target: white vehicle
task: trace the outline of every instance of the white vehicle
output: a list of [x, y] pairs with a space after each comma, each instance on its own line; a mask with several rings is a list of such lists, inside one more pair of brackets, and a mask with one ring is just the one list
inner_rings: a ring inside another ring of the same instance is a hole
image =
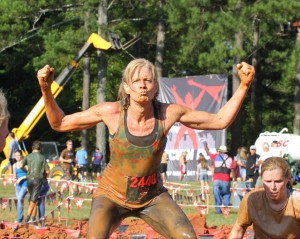
[[[292, 156], [294, 160], [296, 160], [300, 161], [300, 135], [285, 133], [289, 131], [288, 130], [287, 128], [283, 128], [280, 132], [265, 132], [260, 134], [255, 143], [257, 155], [262, 153], [262, 147], [263, 143], [267, 142], [268, 143], [270, 147], [270, 151], [275, 150], [281, 154], [282, 157], [285, 153], [289, 153]], [[272, 148], [271, 145], [273, 141], [277, 141], [278, 145], [277, 149]]]

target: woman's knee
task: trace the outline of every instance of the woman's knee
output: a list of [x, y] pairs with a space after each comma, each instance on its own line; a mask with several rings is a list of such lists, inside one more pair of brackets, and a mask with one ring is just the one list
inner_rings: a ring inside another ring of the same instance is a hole
[[187, 239], [197, 239], [196, 233], [195, 232], [192, 226], [188, 225], [182, 225], [184, 226], [176, 227], [176, 228], [172, 237], [170, 238]]

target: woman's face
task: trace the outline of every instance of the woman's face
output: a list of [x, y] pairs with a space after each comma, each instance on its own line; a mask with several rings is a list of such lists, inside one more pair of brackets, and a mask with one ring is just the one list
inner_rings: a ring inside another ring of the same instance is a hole
[[290, 181], [283, 174], [283, 173], [282, 169], [278, 168], [276, 168], [276, 169], [264, 171], [262, 178], [263, 186], [265, 190], [268, 199], [274, 202], [280, 202], [286, 198], [287, 196], [287, 183]]
[[22, 156], [20, 152], [17, 152], [14, 154], [16, 161], [21, 161], [22, 160]]
[[153, 76], [151, 71], [148, 67], [144, 66], [142, 67], [137, 69], [134, 73], [128, 84], [125, 84], [124, 88], [126, 93], [129, 94], [131, 99], [138, 102], [146, 102], [151, 101], [153, 100], [158, 89], [157, 86], [157, 82], [154, 81]]

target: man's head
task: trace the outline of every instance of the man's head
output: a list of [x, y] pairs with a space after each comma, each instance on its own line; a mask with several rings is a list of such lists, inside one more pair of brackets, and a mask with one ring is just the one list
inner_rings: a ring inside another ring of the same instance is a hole
[[218, 152], [221, 153], [226, 153], [227, 151], [227, 147], [225, 145], [221, 145], [218, 149]]
[[275, 147], [275, 148], [279, 147], [279, 142], [276, 140], [274, 140], [273, 142], [272, 140], [271, 147]]
[[286, 198], [287, 194], [287, 188], [290, 188], [291, 174], [290, 168], [286, 160], [280, 157], [270, 157], [265, 160], [262, 164], [261, 168], [261, 172], [263, 185], [267, 195], [268, 199], [274, 202], [281, 202]]
[[151, 75], [151, 79], [153, 82], [155, 86], [155, 95], [154, 97], [155, 99], [159, 92], [159, 86], [157, 78], [157, 73], [154, 65], [149, 61], [141, 58], [142, 59], [136, 59], [131, 61], [127, 66], [123, 72], [122, 81], [120, 85], [118, 95], [118, 99], [121, 100], [124, 108], [128, 108], [129, 104], [130, 95], [128, 94], [128, 90], [133, 88], [132, 83], [133, 85], [132, 78], [143, 68], [147, 68], [149, 71]]
[[253, 155], [256, 153], [256, 146], [255, 145], [251, 145], [250, 148], [250, 154]]
[[72, 140], [68, 140], [67, 139], [66, 144], [68, 150], [72, 150], [73, 148], [73, 141]]
[[41, 149], [41, 145], [40, 141], [36, 140], [37, 141], [33, 141], [32, 146], [32, 150], [40, 150]]
[[7, 101], [5, 96], [2, 90], [0, 88], [0, 151], [2, 151], [5, 145], [6, 139], [7, 134], [8, 136], [8, 122], [10, 115], [8, 111], [7, 105]]

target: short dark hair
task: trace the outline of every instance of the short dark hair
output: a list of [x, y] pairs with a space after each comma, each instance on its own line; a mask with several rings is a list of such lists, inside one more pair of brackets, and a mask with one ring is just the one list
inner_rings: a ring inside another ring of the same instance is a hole
[[37, 141], [33, 141], [32, 146], [32, 150], [37, 149], [35, 150], [40, 150], [40, 145], [41, 147], [40, 141], [36, 140]]

